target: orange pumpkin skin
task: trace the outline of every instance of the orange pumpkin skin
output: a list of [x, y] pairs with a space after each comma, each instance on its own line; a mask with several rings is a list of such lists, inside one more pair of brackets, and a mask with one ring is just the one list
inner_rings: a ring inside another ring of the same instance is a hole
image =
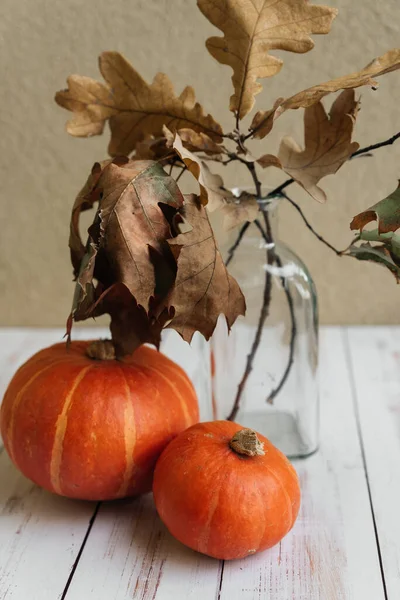
[[197, 551], [219, 559], [233, 559], [242, 558], [275, 545], [290, 531], [297, 517], [300, 505], [300, 489], [297, 474], [285, 456], [262, 435], [257, 434], [259, 440], [264, 443], [265, 455], [252, 457], [239, 455], [229, 447], [229, 443], [234, 434], [244, 428], [236, 423], [225, 421], [196, 424], [177, 436], [162, 453], [157, 463], [154, 475], [153, 490], [156, 507], [162, 520], [172, 535], [184, 544]]
[[62, 343], [47, 348], [34, 355], [16, 372], [6, 392], [0, 414], [0, 425], [5, 447], [12, 460], [24, 475], [47, 490], [67, 497], [89, 500], [105, 500], [131, 496], [150, 491], [155, 463], [162, 450], [177, 434], [199, 420], [198, 405], [193, 386], [181, 368], [162, 354], [151, 348], [142, 346], [130, 357], [123, 361], [109, 360], [94, 360], [85, 355], [89, 342], [73, 341], [69, 349]]

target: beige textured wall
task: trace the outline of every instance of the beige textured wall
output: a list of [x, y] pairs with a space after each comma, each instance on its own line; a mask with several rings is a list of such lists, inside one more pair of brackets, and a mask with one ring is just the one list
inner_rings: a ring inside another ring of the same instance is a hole
[[[105, 157], [106, 137], [85, 140], [70, 138], [62, 131], [67, 114], [53, 103], [54, 92], [65, 86], [65, 76], [75, 72], [97, 77], [97, 55], [104, 49], [120, 50], [149, 81], [158, 70], [168, 73], [179, 92], [187, 82], [194, 86], [199, 100], [228, 130], [232, 125], [232, 117], [227, 108], [230, 92], [230, 69], [217, 64], [204, 49], [204, 40], [216, 31], [197, 10], [194, 0], [2, 0], [0, 26], [1, 85], [0, 90], [1, 150], [0, 325], [49, 325], [64, 324], [72, 294], [71, 272], [67, 250], [68, 220], [72, 201], [93, 162]], [[399, 44], [399, 0], [332, 0], [330, 4], [341, 9], [331, 34], [315, 38], [316, 48], [307, 55], [288, 55], [281, 74], [266, 82], [263, 94], [257, 97], [257, 106], [268, 108], [276, 97], [296, 92], [305, 87], [362, 67], [374, 57]], [[400, 323], [399, 292], [391, 275], [378, 266], [337, 258], [310, 236], [291, 209], [287, 208], [281, 216], [283, 236], [308, 264], [314, 276], [320, 295], [322, 321], [326, 323]], [[291, 192], [300, 202], [313, 225], [338, 247], [344, 247], [351, 238], [348, 223], [352, 216], [392, 191], [400, 174], [400, 145], [380, 150], [374, 158], [358, 159], [347, 165], [335, 176], [326, 178], [323, 185], [329, 196], [328, 204], [321, 207], [298, 188]], [[382, 78], [378, 93], [364, 88], [356, 139], [364, 145], [386, 138], [400, 129], [398, 102], [400, 91], [400, 75], [395, 73]], [[295, 112], [280, 119], [272, 135], [257, 146], [260, 153], [276, 151], [283, 132], [301, 136], [301, 112]], [[232, 185], [248, 184], [247, 174], [231, 169], [226, 171], [226, 180]], [[262, 175], [264, 183], [270, 187], [282, 180], [280, 173], [269, 170]]]

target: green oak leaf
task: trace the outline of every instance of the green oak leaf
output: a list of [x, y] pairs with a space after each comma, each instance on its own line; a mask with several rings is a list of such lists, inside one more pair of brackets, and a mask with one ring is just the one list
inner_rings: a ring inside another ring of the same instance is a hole
[[351, 245], [348, 250], [347, 254], [361, 260], [369, 261], [377, 263], [387, 267], [392, 272], [398, 284], [400, 281], [400, 256], [397, 265], [393, 258], [392, 253], [385, 244], [377, 246], [373, 246], [368, 242], [359, 246]]
[[400, 226], [400, 181], [397, 189], [385, 198], [371, 207], [355, 216], [350, 225], [351, 230], [362, 230], [369, 222], [376, 220], [378, 221], [378, 233], [382, 234], [390, 232], [395, 232]]

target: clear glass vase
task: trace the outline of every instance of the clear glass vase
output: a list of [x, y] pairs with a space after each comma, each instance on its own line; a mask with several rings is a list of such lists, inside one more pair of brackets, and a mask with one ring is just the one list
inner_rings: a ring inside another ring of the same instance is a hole
[[[246, 316], [237, 320], [228, 336], [225, 319], [220, 318], [212, 340], [213, 401], [217, 418], [231, 418], [242, 425], [259, 431], [290, 458], [312, 455], [318, 446], [319, 408], [318, 385], [318, 315], [316, 289], [305, 264], [285, 245], [276, 239], [276, 202], [262, 204], [257, 223], [252, 223], [247, 229], [229, 262], [229, 271], [237, 280], [246, 298], [247, 309]], [[229, 256], [229, 250], [238, 235], [237, 229], [221, 248], [225, 261]], [[273, 245], [264, 233], [272, 222]]]

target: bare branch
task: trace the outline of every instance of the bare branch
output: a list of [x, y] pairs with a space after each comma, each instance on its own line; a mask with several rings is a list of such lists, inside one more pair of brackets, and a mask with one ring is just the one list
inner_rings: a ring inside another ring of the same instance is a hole
[[284, 192], [280, 192], [280, 195], [284, 198], [297, 210], [306, 226], [313, 234], [316, 238], [324, 244], [339, 256], [340, 256], [344, 253], [337, 249], [321, 236], [311, 225], [308, 221], [299, 205], [294, 201]]

